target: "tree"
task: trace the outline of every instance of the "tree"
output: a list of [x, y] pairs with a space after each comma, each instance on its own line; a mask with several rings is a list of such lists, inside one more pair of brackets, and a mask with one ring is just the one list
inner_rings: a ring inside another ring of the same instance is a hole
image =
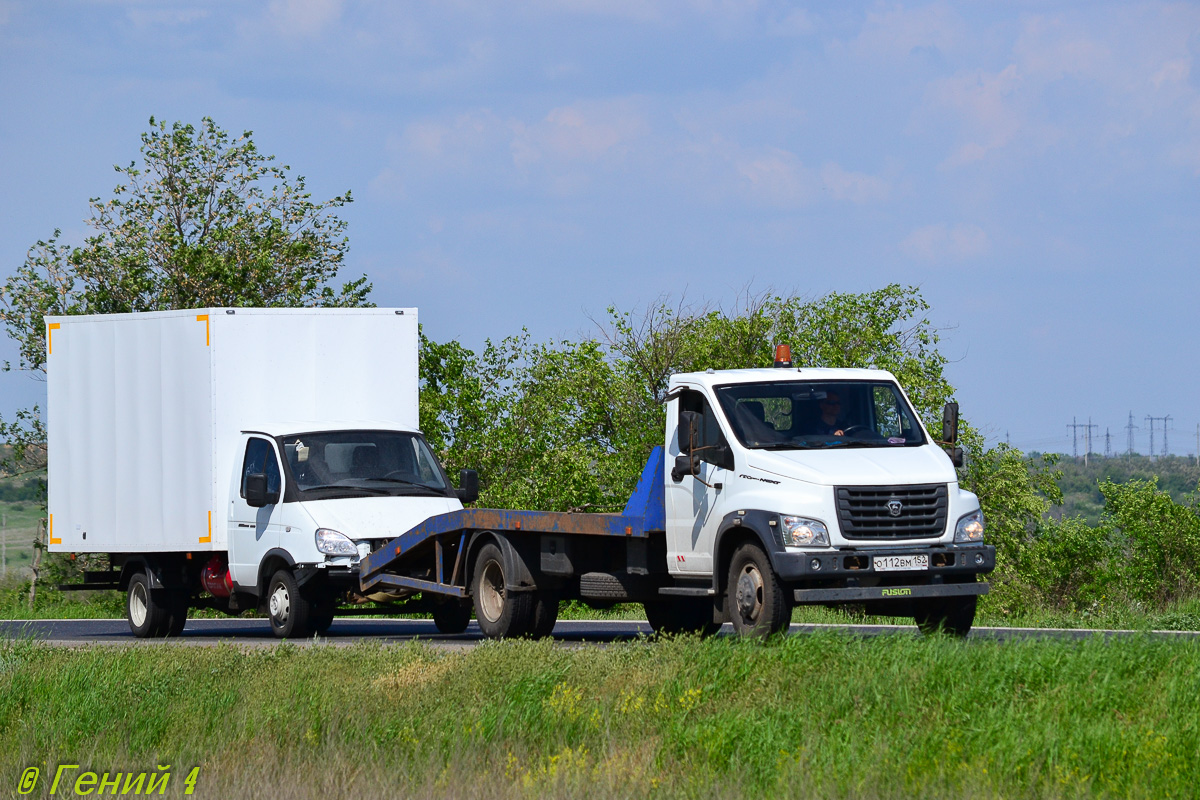
[[[95, 233], [77, 247], [60, 242], [60, 230], [31, 247], [23, 264], [0, 286], [0, 321], [19, 347], [18, 368], [44, 375], [46, 315], [134, 312], [213, 306], [366, 306], [371, 288], [365, 276], [334, 289], [332, 285], [348, 251], [345, 222], [332, 212], [351, 202], [350, 192], [320, 203], [312, 201], [303, 176], [291, 177], [289, 166], [276, 165], [274, 156], [259, 153], [249, 130], [234, 139], [206, 116], [198, 128], [179, 122], [168, 124], [150, 117], [150, 130], [141, 135], [141, 162], [113, 168], [124, 177], [108, 201], [92, 197], [89, 226]], [[8, 474], [45, 468], [44, 433], [36, 407], [0, 423], [0, 433], [11, 445], [0, 466]]]
[[771, 366], [776, 343], [791, 343], [797, 362], [809, 366], [886, 368], [897, 374], [925, 419], [940, 425], [941, 407], [953, 391], [941, 372], [945, 360], [937, 351], [937, 332], [924, 314], [929, 309], [915, 288], [895, 285], [864, 294], [832, 294], [816, 299], [767, 295], [742, 299], [732, 310], [658, 302], [641, 312], [610, 310], [596, 337], [577, 342], [530, 343], [527, 334], [490, 343], [477, 355], [455, 342], [440, 344], [422, 339], [422, 425], [446, 465], [480, 469], [483, 503], [497, 507], [612, 511], [622, 508], [652, 447], [662, 443], [664, 420], [662, 405], [670, 373], [697, 370]]

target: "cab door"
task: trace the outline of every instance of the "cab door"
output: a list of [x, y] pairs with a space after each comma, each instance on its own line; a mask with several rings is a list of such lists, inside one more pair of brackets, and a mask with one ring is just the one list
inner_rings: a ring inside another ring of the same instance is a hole
[[[676, 432], [669, 444], [667, 469], [669, 473], [676, 456], [689, 451], [699, 458], [699, 472], [695, 475], [684, 474], [678, 482], [669, 474], [665, 477], [667, 545], [669, 570], [676, 573], [712, 574], [713, 565], [713, 545], [720, 521], [726, 514], [723, 489], [733, 468], [732, 451], [709, 402], [700, 391], [685, 390], [671, 403]], [[695, 415], [691, 417], [695, 422], [690, 441], [680, 441], [680, 421], [688, 411]]]
[[281, 526], [278, 504], [269, 504], [260, 508], [252, 508], [245, 500], [246, 476], [263, 472], [267, 477], [268, 493], [277, 492], [282, 499], [284, 489], [279, 457], [273, 440], [257, 435], [246, 435], [240, 464], [234, 475], [228, 518], [228, 535], [230, 570], [233, 581], [243, 587], [257, 586], [259, 565], [266, 552], [278, 546]]

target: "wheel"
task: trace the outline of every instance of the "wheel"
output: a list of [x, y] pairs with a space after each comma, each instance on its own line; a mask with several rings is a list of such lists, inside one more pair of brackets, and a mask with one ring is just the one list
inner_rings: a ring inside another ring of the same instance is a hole
[[168, 613], [168, 620], [165, 635], [173, 638], [181, 635], [186, 623], [189, 609], [189, 598], [186, 592], [178, 591], [171, 594], [167, 603]]
[[473, 577], [473, 600], [476, 619], [484, 635], [490, 638], [509, 638], [522, 636], [530, 630], [533, 620], [534, 592], [511, 592], [507, 589], [502, 553], [497, 545], [490, 542], [481, 548], [475, 562]]
[[727, 589], [727, 609], [735, 631], [738, 635], [762, 637], [785, 630], [790, 623], [792, 606], [791, 597], [774, 572], [766, 554], [756, 543], [745, 543], [736, 550], [731, 561]]
[[302, 594], [291, 571], [286, 569], [282, 569], [276, 572], [269, 583], [267, 596], [269, 617], [273, 633], [278, 638], [306, 638], [311, 630], [311, 615], [312, 605]]
[[643, 603], [648, 622], [658, 635], [696, 634], [705, 637], [715, 634], [720, 628], [722, 624], [713, 620], [713, 604], [710, 598], [676, 597], [667, 599], [657, 599]]
[[471, 617], [471, 606], [454, 600], [448, 600], [435, 604], [432, 614], [433, 620], [439, 632], [446, 634], [456, 634], [463, 633], [468, 627]]
[[924, 635], [945, 634], [963, 638], [969, 633], [974, 621], [977, 605], [977, 596], [969, 596], [921, 600], [917, 601], [914, 615], [917, 626]]
[[555, 626], [559, 611], [560, 601], [557, 591], [544, 590], [535, 592], [533, 616], [529, 635], [533, 638], [544, 638], [551, 635]]
[[164, 591], [151, 589], [149, 576], [142, 571], [131, 575], [127, 591], [127, 617], [132, 633], [139, 638], [161, 637], [167, 634], [171, 625], [171, 610], [167, 605]]
[[313, 633], [324, 635], [329, 629], [333, 623], [336, 611], [336, 603], [331, 600], [327, 599], [320, 602], [311, 604], [309, 615], [309, 628]]

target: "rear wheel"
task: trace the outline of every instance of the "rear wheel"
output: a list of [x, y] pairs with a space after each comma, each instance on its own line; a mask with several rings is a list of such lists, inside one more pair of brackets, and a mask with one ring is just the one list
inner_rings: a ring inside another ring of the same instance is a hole
[[167, 603], [168, 619], [165, 635], [169, 637], [177, 637], [181, 635], [186, 623], [189, 610], [189, 597], [185, 591], [178, 591], [169, 595]]
[[766, 553], [755, 543], [746, 543], [737, 548], [732, 557], [727, 587], [727, 606], [729, 615], [736, 633], [743, 636], [762, 637], [785, 630], [790, 623], [792, 604], [789, 594], [774, 572]]
[[311, 604], [302, 594], [293, 574], [288, 569], [281, 569], [275, 573], [268, 585], [268, 613], [273, 633], [278, 638], [306, 638], [311, 630]]
[[922, 633], [926, 635], [945, 634], [958, 637], [965, 637], [973, 626], [977, 605], [977, 596], [969, 596], [918, 600], [915, 609], [915, 622]]
[[534, 608], [534, 592], [513, 592], [508, 589], [503, 558], [500, 548], [491, 542], [481, 548], [475, 562], [473, 577], [473, 600], [476, 619], [484, 635], [490, 638], [511, 638], [525, 635], [532, 627]]
[[544, 638], [551, 635], [555, 626], [558, 616], [560, 603], [558, 593], [554, 591], [537, 591], [534, 603], [534, 607], [531, 627], [529, 635], [533, 638]]
[[449, 600], [435, 605], [432, 614], [433, 620], [439, 632], [446, 634], [458, 634], [464, 632], [468, 627], [471, 617], [471, 606], [455, 600]]
[[134, 635], [140, 639], [166, 636], [171, 626], [171, 609], [167, 606], [165, 591], [151, 589], [149, 576], [142, 571], [132, 575], [128, 585], [126, 606], [128, 623]]

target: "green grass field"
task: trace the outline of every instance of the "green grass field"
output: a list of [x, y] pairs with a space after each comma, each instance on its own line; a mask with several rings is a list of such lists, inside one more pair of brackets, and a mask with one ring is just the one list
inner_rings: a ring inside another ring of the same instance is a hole
[[[48, 776], [62, 762], [99, 772], [154, 771], [157, 765], [172, 765], [171, 795], [182, 796], [182, 776], [199, 765], [195, 797], [711, 797], [958, 798], [1193, 797], [1200, 782], [1200, 643], [1151, 640], [997, 643], [896, 637], [871, 640], [826, 633], [767, 642], [681, 639], [575, 649], [539, 642], [490, 643], [459, 654], [420, 645], [239, 649], [181, 646], [57, 649], [26, 642], [0, 642], [0, 780], [15, 786], [24, 768], [37, 765]], [[47, 796], [48, 778], [33, 796]]]

